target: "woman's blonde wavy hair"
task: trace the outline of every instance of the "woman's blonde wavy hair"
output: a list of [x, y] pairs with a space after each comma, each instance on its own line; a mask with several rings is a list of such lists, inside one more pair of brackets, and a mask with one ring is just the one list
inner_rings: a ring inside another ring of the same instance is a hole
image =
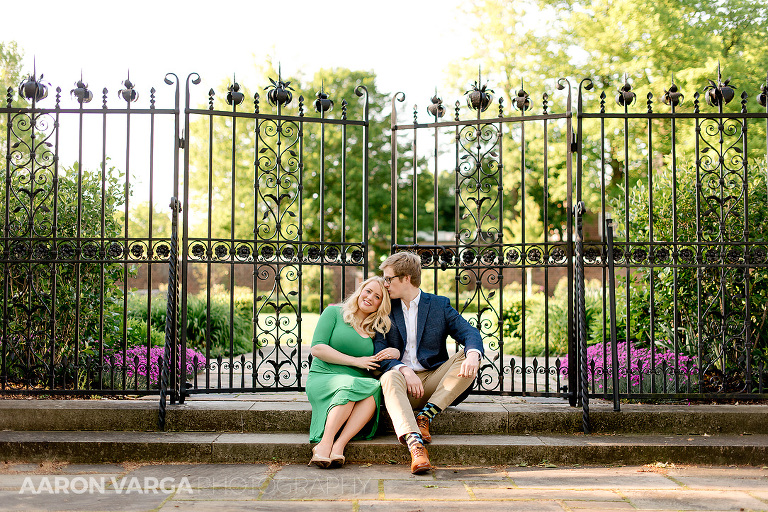
[[[372, 338], [376, 332], [385, 334], [391, 329], [391, 321], [389, 317], [391, 309], [391, 303], [388, 292], [384, 285], [385, 281], [381, 276], [373, 276], [363, 282], [341, 305], [342, 309], [343, 320], [357, 329], [364, 331]], [[358, 299], [362, 291], [368, 284], [376, 281], [380, 286], [382, 291], [382, 301], [378, 309], [374, 312], [368, 315], [364, 320], [360, 321], [355, 315], [359, 308], [358, 303]]]

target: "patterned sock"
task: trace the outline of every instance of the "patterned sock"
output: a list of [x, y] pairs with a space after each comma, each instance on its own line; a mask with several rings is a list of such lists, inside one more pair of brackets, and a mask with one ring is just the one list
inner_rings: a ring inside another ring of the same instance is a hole
[[415, 444], [419, 444], [423, 445], [424, 444], [420, 433], [412, 432], [404, 435], [405, 442], [410, 450]]
[[427, 417], [430, 422], [442, 410], [437, 406], [429, 401], [417, 414], [417, 416], [423, 416]]

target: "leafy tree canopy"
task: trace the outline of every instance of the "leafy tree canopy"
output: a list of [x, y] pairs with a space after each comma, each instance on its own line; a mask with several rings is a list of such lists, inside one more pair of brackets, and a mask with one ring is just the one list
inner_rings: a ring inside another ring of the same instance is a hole
[[[260, 239], [269, 238], [275, 231], [275, 211], [289, 210], [296, 216], [286, 215], [280, 227], [282, 241], [294, 237], [300, 222], [303, 240], [341, 241], [343, 228], [346, 242], [362, 241], [363, 129], [359, 126], [342, 127], [338, 124], [302, 123], [303, 145], [298, 145], [298, 123], [281, 135], [281, 158], [282, 169], [292, 169], [291, 156], [302, 154], [302, 200], [283, 201], [278, 209], [266, 195], [277, 191], [264, 173], [270, 162], [271, 148], [276, 148], [275, 122], [267, 121], [259, 125], [259, 139], [257, 143], [254, 120], [240, 118], [233, 122], [231, 117], [213, 116], [194, 119], [190, 128], [191, 135], [190, 182], [193, 219], [204, 219], [191, 227], [191, 235], [210, 236], [222, 238], [253, 239], [254, 230], [260, 229]], [[339, 119], [346, 113], [347, 119], [363, 119], [363, 102], [355, 93], [357, 86], [364, 86], [368, 92], [370, 125], [368, 137], [369, 232], [374, 253], [372, 264], [389, 250], [390, 143], [389, 138], [389, 95], [378, 90], [374, 72], [334, 68], [318, 70], [313, 76], [279, 76], [291, 88], [292, 102], [280, 110], [282, 115], [299, 116], [299, 102], [302, 97], [302, 114], [306, 119], [320, 117], [314, 106], [319, 94], [326, 94], [334, 103], [332, 109], [325, 114], [326, 118]], [[243, 86], [240, 90], [246, 99], [236, 110], [253, 113], [255, 94], [259, 95], [259, 113], [275, 115], [277, 109], [268, 103], [270, 87], [253, 89]], [[213, 109], [232, 110], [225, 100], [230, 81], [225, 81], [214, 93]], [[295, 197], [298, 176], [282, 172], [287, 179], [281, 191]], [[268, 85], [278, 81], [279, 71], [267, 66], [260, 71], [264, 78], [260, 83]], [[255, 173], [260, 173], [260, 196], [256, 197], [254, 189]], [[302, 216], [299, 222], [299, 204]]]
[[[710, 80], [716, 80], [719, 65], [723, 81], [732, 76], [737, 96], [725, 109], [738, 112], [741, 92], [748, 92], [748, 110], [757, 111], [755, 97], [768, 72], [768, 55], [763, 49], [768, 30], [768, 12], [760, 0], [661, 0], [656, 2], [601, 0], [533, 0], [521, 3], [498, 0], [476, 0], [468, 4], [465, 12], [473, 24], [475, 52], [469, 60], [454, 63], [451, 72], [454, 89], [461, 92], [477, 77], [479, 63], [483, 79], [508, 103], [522, 87], [531, 95], [532, 113], [541, 112], [543, 92], [549, 94], [550, 111], [563, 111], [565, 95], [555, 91], [555, 80], [564, 77], [574, 85], [584, 78], [592, 78], [596, 89], [585, 95], [585, 110], [598, 111], [598, 95], [605, 91], [607, 111], [621, 110], [613, 98], [626, 77], [638, 97], [632, 111], [645, 111], [648, 92], [653, 94], [653, 110], [669, 111], [669, 107], [661, 103], [662, 96], [674, 81], [686, 97], [678, 110], [692, 111], [695, 92], [701, 93]], [[564, 179], [564, 154], [559, 149], [550, 155], [546, 171], [535, 147], [541, 147], [543, 135], [532, 130], [526, 131], [527, 160], [521, 170], [519, 142], [504, 144], [504, 182], [512, 202], [505, 210], [506, 227], [514, 236], [523, 229], [518, 218], [523, 207], [514, 190], [525, 179], [526, 210], [545, 201], [541, 186], [544, 172], [549, 172], [549, 216], [545, 221], [526, 218], [526, 238], [533, 239], [543, 223], [550, 232], [562, 229], [565, 213], [561, 207], [566, 191]], [[606, 121], [606, 140], [600, 143], [598, 122], [584, 122], [584, 199], [592, 212], [601, 204], [600, 150], [605, 151], [607, 195], [648, 175], [647, 123], [629, 124], [629, 162], [624, 159], [622, 122]], [[654, 129], [652, 169], [666, 165], [671, 143], [669, 124], [655, 123]], [[749, 131], [749, 158], [764, 157], [764, 126]], [[679, 125], [678, 156], [693, 150], [693, 126]], [[563, 144], [563, 127], [553, 126], [548, 138], [551, 144]], [[701, 97], [702, 110], [711, 109]]]
[[[0, 83], [3, 87], [3, 105], [5, 105], [5, 89], [9, 87], [14, 87], [19, 84], [21, 77], [21, 63], [23, 55], [16, 42], [12, 41], [8, 42], [0, 42]], [[5, 147], [6, 143], [6, 120], [0, 117], [0, 147]]]

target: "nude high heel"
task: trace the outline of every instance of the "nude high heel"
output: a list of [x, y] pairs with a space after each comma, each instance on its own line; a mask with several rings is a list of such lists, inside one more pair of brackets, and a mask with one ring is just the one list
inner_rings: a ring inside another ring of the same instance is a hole
[[346, 461], [345, 456], [331, 453], [330, 455], [331, 467], [340, 467], [344, 465]]
[[312, 456], [308, 464], [309, 467], [313, 464], [317, 465], [319, 468], [326, 469], [330, 467], [332, 461], [330, 458], [317, 456], [315, 452], [316, 446], [312, 448]]

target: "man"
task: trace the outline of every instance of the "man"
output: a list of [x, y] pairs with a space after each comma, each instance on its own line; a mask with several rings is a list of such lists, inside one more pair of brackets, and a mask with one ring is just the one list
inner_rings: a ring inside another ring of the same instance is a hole
[[[413, 475], [431, 470], [431, 466], [424, 443], [432, 442], [429, 429], [432, 419], [471, 386], [477, 375], [483, 350], [482, 338], [478, 330], [470, 325], [451, 305], [448, 298], [423, 292], [419, 289], [421, 276], [421, 260], [415, 253], [401, 252], [388, 257], [380, 266], [392, 303], [392, 327], [386, 336], [378, 335], [374, 338], [375, 353], [387, 347], [395, 347], [401, 354], [400, 360], [388, 360], [380, 362], [380, 369], [383, 373], [380, 379], [385, 404], [400, 442], [408, 446], [412, 459], [411, 468]], [[449, 359], [446, 343], [449, 335], [465, 347]]]

